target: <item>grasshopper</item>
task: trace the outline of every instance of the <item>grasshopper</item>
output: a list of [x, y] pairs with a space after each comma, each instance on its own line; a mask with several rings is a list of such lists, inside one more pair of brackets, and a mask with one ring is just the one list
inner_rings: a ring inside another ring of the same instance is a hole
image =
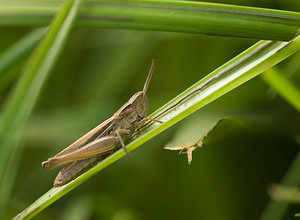
[[46, 169], [52, 169], [60, 166], [66, 164], [66, 165], [58, 174], [54, 181], [54, 187], [62, 186], [68, 183], [107, 157], [120, 148], [123, 147], [124, 151], [128, 154], [125, 144], [136, 130], [138, 126], [139, 126], [150, 120], [161, 123], [161, 121], [147, 117], [148, 113], [148, 100], [146, 94], [147, 89], [154, 71], [154, 68], [156, 63], [156, 59], [153, 59], [143, 90], [136, 93], [110, 118], [103, 122], [53, 157], [42, 163], [42, 167]]

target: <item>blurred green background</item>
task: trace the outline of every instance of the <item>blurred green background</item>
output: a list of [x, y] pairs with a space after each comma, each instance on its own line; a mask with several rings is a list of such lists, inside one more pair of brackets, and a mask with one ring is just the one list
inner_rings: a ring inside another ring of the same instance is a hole
[[[110, 166], [41, 212], [35, 219], [101, 219], [124, 220], [149, 219], [258, 219], [269, 200], [267, 190], [269, 183], [280, 182], [300, 147], [294, 137], [298, 134], [299, 141], [300, 120], [298, 112], [271, 90], [261, 79], [257, 77], [207, 106], [131, 153], [132, 157], [125, 157]], [[76, 29], [72, 34], [55, 68], [49, 78], [26, 128], [26, 132], [23, 141], [24, 148], [7, 214], [8, 220], [33, 202], [50, 188], [59, 169], [47, 171], [41, 167], [41, 162], [52, 156], [109, 117], [130, 98], [132, 94], [142, 89], [152, 58], [157, 58], [157, 66], [148, 91], [150, 113], [215, 69], [257, 41], [251, 40], [227, 38], [189, 34], [120, 30]], [[188, 166], [186, 155], [178, 155], [178, 152], [163, 150], [164, 146], [181, 136], [180, 141], [195, 141], [222, 117], [238, 117], [250, 122], [247, 126], [231, 123], [224, 127], [220, 126], [210, 134], [203, 147], [194, 151], [192, 165]], [[300, 7], [299, 1], [261, 0], [228, 1], [214, 1], [215, 2], [298, 11]], [[0, 53], [4, 51], [33, 29], [23, 27], [0, 27]], [[0, 103], [2, 108], [26, 60], [25, 59], [9, 71], [9, 76], [1, 79], [4, 83], [0, 97]], [[299, 72], [298, 65], [288, 60], [279, 65], [282, 69], [295, 73]], [[295, 205], [288, 210], [285, 219], [294, 219], [294, 213], [300, 212], [300, 207]], [[299, 82], [299, 74], [295, 74], [292, 79]]]

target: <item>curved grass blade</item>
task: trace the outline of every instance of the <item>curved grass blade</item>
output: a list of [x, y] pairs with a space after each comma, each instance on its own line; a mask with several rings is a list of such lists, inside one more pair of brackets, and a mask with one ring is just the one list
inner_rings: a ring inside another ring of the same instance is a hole
[[[218, 131], [222, 131], [222, 135], [229, 133], [234, 133], [238, 134], [239, 131], [244, 129], [250, 130], [251, 127], [253, 127], [252, 122], [247, 120], [243, 118], [233, 117], [217, 117], [214, 115], [209, 121], [204, 122], [204, 126], [202, 125], [203, 119], [191, 121], [189, 125], [189, 128], [184, 130], [180, 129], [182, 131], [177, 131], [177, 136], [175, 133], [174, 139], [169, 142], [163, 149], [180, 152], [177, 154], [186, 154], [189, 166], [190, 164], [191, 166], [193, 151], [206, 145], [207, 140], [217, 138], [218, 135], [215, 136], [215, 133], [219, 134]], [[202, 132], [199, 132], [199, 126], [199, 121], [201, 121]], [[191, 140], [196, 138], [198, 140]], [[192, 136], [191, 133], [195, 133]], [[207, 118], [207, 114], [205, 118]], [[180, 141], [177, 139], [181, 139]], [[179, 138], [177, 137], [182, 136]], [[203, 129], [206, 128], [206, 130]]]
[[[261, 41], [248, 49], [208, 75], [204, 78], [189, 88], [152, 114], [150, 117], [158, 119], [164, 122], [163, 124], [154, 123], [150, 123], [143, 128], [135, 135], [127, 146], [128, 151], [131, 151], [176, 123], [216, 99], [263, 72], [294, 53], [300, 50], [300, 36], [288, 42]], [[122, 149], [106, 159], [71, 182], [59, 188], [52, 188], [26, 209], [18, 215], [15, 219], [27, 219], [37, 214], [52, 203], [106, 167], [125, 155]]]
[[[191, 1], [148, 1], [142, 0], [138, 1], [128, 0], [103, 0], [91, 1], [84, 2], [80, 11], [79, 19], [75, 26], [85, 27], [123, 29], [149, 30], [190, 33], [248, 38], [271, 40], [289, 40], [297, 35], [300, 24], [300, 14], [296, 12], [282, 11], [278, 10], [239, 6]], [[43, 26], [48, 25], [59, 6], [59, 2], [41, 2], [40, 4], [35, 2], [29, 2], [16, 4], [7, 2], [0, 4], [0, 25], [37, 26]]]
[[25, 124], [28, 119], [44, 83], [56, 61], [60, 52], [63, 47], [67, 37], [71, 31], [72, 25], [76, 17], [77, 9], [79, 4], [79, 0], [68, 0], [65, 3], [57, 17], [54, 21], [52, 26], [45, 38], [28, 61], [27, 66], [12, 95], [6, 104], [1, 120], [0, 127], [0, 138], [1, 136], [0, 150], [0, 213], [4, 214], [11, 189], [14, 181], [15, 173], [18, 164], [16, 158], [18, 158], [21, 153], [21, 149], [19, 146]]

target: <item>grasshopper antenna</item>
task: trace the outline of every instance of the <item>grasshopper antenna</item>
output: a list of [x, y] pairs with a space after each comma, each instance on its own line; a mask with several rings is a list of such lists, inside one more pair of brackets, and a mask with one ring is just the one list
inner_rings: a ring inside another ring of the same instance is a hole
[[144, 83], [143, 93], [146, 94], [147, 89], [153, 74], [154, 70], [157, 60], [158, 59], [154, 58], [153, 57], [152, 62], [147, 78], [145, 84]]

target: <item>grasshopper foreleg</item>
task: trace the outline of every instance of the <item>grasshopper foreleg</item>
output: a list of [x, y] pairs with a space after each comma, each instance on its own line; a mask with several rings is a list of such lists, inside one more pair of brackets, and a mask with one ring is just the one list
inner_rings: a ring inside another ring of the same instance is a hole
[[107, 136], [97, 139], [86, 145], [81, 147], [74, 151], [63, 155], [53, 157], [42, 163], [42, 166], [46, 169], [52, 169], [62, 165], [65, 164], [75, 161], [86, 159], [105, 153], [115, 148], [119, 139], [118, 137], [112, 136]]
[[145, 123], [147, 121], [151, 121], [159, 123], [163, 123], [163, 122], [156, 119], [151, 118], [147, 117], [143, 119], [138, 123], [140, 125]]
[[124, 143], [123, 138], [122, 140], [121, 134], [128, 134], [131, 132], [127, 129], [117, 129], [115, 132], [117, 136], [117, 138], [118, 138], [120, 142], [122, 147], [127, 155], [130, 156], [130, 155], [127, 150]]

